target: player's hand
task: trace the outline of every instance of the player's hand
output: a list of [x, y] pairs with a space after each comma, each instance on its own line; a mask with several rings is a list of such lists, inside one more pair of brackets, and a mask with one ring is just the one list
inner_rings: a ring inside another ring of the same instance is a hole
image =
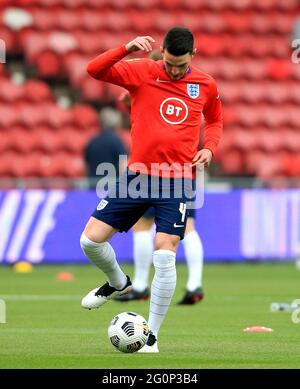
[[197, 152], [192, 161], [191, 167], [192, 166], [199, 166], [203, 165], [205, 167], [209, 166], [210, 163], [212, 159], [213, 155], [211, 151], [212, 150], [206, 149], [205, 148]]
[[152, 51], [152, 49], [151, 42], [155, 42], [155, 40], [150, 36], [138, 36], [133, 40], [126, 44], [126, 48], [128, 52], [132, 52], [142, 50], [148, 52]]

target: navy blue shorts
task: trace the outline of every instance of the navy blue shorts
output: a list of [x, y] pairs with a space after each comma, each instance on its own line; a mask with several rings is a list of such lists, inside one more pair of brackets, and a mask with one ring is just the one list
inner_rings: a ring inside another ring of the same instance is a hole
[[[185, 231], [187, 214], [186, 205], [190, 200], [189, 193], [187, 196], [185, 190], [182, 190], [182, 194], [178, 197], [178, 191], [174, 189], [178, 187], [178, 182], [183, 185], [178, 179], [170, 179], [168, 182], [168, 191], [166, 191], [165, 181], [160, 177], [156, 177], [158, 191], [152, 190], [154, 186], [150, 182], [152, 176], [138, 173], [134, 173], [129, 171], [129, 175], [125, 174], [117, 181], [113, 190], [109, 190], [108, 194], [105, 198], [101, 200], [92, 216], [119, 230], [121, 232], [127, 232], [145, 213], [149, 208], [153, 208], [155, 212], [154, 219], [155, 217], [156, 232], [161, 232], [176, 235], [183, 239]], [[132, 196], [132, 191], [136, 187], [136, 195]], [[129, 189], [131, 190], [130, 196], [126, 193]]]
[[[155, 216], [155, 209], [154, 207], [150, 207], [144, 214], [143, 217], [148, 218], [154, 218]], [[186, 210], [187, 214], [187, 218], [188, 217], [195, 219], [195, 210], [194, 208], [190, 208]]]

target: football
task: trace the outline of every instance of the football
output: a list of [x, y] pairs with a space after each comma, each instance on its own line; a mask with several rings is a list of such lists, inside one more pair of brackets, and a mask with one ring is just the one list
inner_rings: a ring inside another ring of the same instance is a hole
[[112, 345], [117, 349], [122, 352], [127, 353], [131, 353], [135, 352], [139, 350], [146, 344], [149, 334], [149, 329], [148, 324], [144, 317], [134, 312], [122, 312], [115, 316], [112, 320], [108, 328], [108, 336]]

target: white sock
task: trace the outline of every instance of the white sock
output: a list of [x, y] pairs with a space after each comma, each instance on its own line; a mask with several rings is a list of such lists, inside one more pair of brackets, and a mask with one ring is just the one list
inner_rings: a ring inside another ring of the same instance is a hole
[[175, 264], [176, 256], [174, 252], [169, 250], [156, 250], [153, 255], [153, 262], [155, 269], [155, 273], [151, 287], [151, 294], [149, 318], [148, 323], [150, 329], [156, 337], [167, 312], [176, 287], [176, 268]]
[[139, 232], [133, 232], [133, 254], [135, 270], [135, 273], [133, 281], [133, 289], [139, 292], [144, 291], [148, 286], [148, 280], [150, 268], [152, 262], [153, 244], [152, 231], [141, 231]]
[[187, 234], [182, 241], [184, 246], [185, 255], [187, 263], [188, 271], [188, 279], [186, 287], [187, 291], [193, 291], [197, 288], [201, 287], [202, 285], [203, 258], [203, 248], [201, 240], [196, 230], [194, 230]]
[[107, 242], [101, 243], [93, 242], [82, 233], [80, 240], [80, 244], [83, 251], [88, 258], [100, 269], [104, 272], [108, 279], [110, 285], [116, 289], [121, 290], [126, 284], [127, 280], [126, 276], [121, 269], [117, 263], [115, 253], [111, 245]]

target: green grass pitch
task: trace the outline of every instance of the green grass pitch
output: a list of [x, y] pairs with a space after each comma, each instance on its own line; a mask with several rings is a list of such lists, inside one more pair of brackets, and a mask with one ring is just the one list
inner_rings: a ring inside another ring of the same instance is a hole
[[[124, 354], [114, 349], [108, 340], [107, 327], [113, 316], [123, 311], [135, 311], [148, 318], [148, 302], [135, 302], [123, 303], [112, 301], [100, 309], [90, 311], [80, 308], [80, 298], [105, 280], [101, 273], [94, 266], [35, 266], [31, 274], [15, 274], [10, 267], [0, 267], [0, 296], [6, 303], [6, 324], [0, 324], [0, 368], [193, 368], [300, 368], [300, 355], [299, 338], [300, 324], [294, 324], [291, 320], [291, 314], [287, 312], [270, 312], [270, 303], [276, 301], [289, 302], [300, 297], [299, 281], [300, 275], [292, 264], [270, 264], [206, 264], [204, 270], [204, 280], [205, 300], [194, 306], [179, 306], [175, 303], [183, 294], [186, 278], [186, 266], [182, 264], [178, 265], [178, 279], [176, 292], [160, 332], [159, 342], [160, 354]], [[244, 328], [253, 325], [269, 326], [275, 330], [271, 333], [253, 334], [242, 332]], [[76, 278], [72, 281], [56, 281], [56, 274], [62, 271], [72, 271]], [[133, 273], [133, 267], [128, 265], [124, 267], [129, 276]]]

